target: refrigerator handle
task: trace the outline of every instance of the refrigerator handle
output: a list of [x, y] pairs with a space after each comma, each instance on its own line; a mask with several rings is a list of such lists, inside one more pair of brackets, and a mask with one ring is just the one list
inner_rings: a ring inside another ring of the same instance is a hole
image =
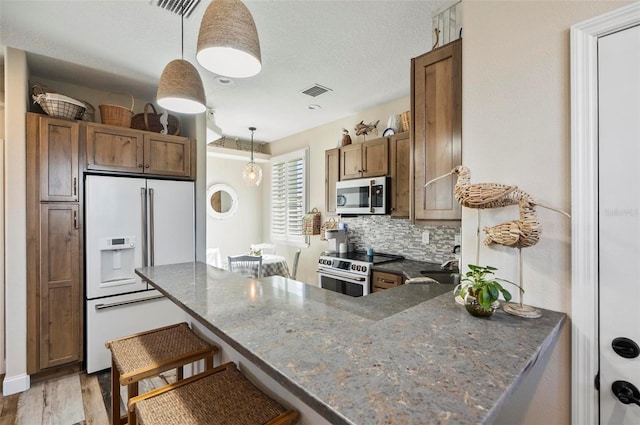
[[150, 257], [150, 266], [155, 266], [154, 256], [155, 258], [154, 251], [154, 189], [149, 187], [149, 236], [150, 254], [149, 259]]
[[148, 265], [147, 242], [147, 228], [146, 221], [147, 209], [147, 205], [146, 188], [140, 188], [141, 192], [141, 219], [142, 241], [141, 240], [142, 248], [142, 264], [144, 268]]

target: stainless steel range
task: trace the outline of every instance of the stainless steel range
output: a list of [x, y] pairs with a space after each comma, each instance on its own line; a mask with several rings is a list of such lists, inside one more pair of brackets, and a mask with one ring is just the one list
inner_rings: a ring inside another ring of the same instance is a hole
[[365, 251], [355, 251], [346, 253], [325, 253], [318, 259], [318, 285], [319, 287], [355, 297], [369, 295], [371, 288], [371, 273], [373, 265], [394, 261], [402, 260], [404, 257], [397, 255], [376, 253], [372, 256], [366, 255]]

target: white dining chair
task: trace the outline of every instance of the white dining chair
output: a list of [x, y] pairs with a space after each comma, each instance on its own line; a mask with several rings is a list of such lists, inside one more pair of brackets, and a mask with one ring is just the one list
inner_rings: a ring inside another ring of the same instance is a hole
[[258, 244], [251, 244], [250, 246], [252, 250], [260, 250], [262, 254], [270, 254], [275, 255], [276, 253], [276, 248], [275, 244], [267, 243], [262, 243]]
[[222, 264], [220, 250], [219, 248], [207, 248], [206, 253], [206, 263], [215, 267], [222, 268]]
[[240, 255], [236, 256], [228, 256], [228, 266], [230, 272], [238, 272], [244, 276], [256, 278], [262, 278], [262, 256]]
[[298, 266], [299, 258], [301, 253], [301, 249], [299, 247], [294, 254], [292, 266], [290, 274], [290, 278], [295, 280], [296, 278]]

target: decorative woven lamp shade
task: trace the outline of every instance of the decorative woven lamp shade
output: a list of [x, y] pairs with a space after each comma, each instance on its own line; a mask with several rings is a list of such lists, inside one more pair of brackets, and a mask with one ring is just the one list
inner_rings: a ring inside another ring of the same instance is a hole
[[217, 74], [234, 78], [244, 78], [253, 76], [259, 73], [261, 69], [261, 56], [259, 40], [254, 20], [248, 8], [239, 0], [213, 0], [204, 13], [199, 32], [196, 59], [206, 69]]
[[181, 59], [177, 59], [170, 62], [164, 69], [161, 76], [157, 92], [157, 101], [160, 106], [166, 109], [177, 112], [192, 114], [204, 112], [206, 109], [206, 100], [202, 81], [198, 72], [194, 66], [186, 60]]

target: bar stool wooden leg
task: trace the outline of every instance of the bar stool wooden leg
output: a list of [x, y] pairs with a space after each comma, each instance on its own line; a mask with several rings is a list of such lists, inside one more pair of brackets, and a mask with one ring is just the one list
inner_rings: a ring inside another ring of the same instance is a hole
[[[128, 399], [130, 399], [138, 395], [138, 382], [137, 382], [130, 384], [126, 387], [128, 387]], [[136, 425], [137, 423], [135, 412], [128, 411], [128, 424], [131, 425]]]
[[176, 380], [179, 381], [183, 379], [184, 375], [184, 373], [183, 366], [180, 366], [176, 368]]
[[206, 370], [213, 369], [214, 365], [214, 357], [213, 355], [209, 357], [208, 357], [205, 359], [206, 363], [205, 368]]
[[112, 425], [120, 425], [121, 421], [120, 412], [120, 374], [118, 369], [115, 363], [112, 358], [111, 375], [111, 421]]

